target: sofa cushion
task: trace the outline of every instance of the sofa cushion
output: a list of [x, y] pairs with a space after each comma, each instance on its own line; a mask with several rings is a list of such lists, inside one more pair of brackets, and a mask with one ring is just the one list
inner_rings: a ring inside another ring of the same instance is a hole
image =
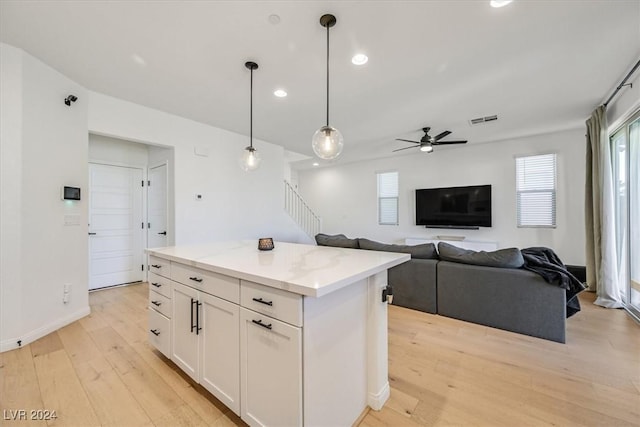
[[519, 249], [513, 248], [502, 249], [491, 252], [480, 251], [478, 252], [457, 247], [443, 242], [438, 242], [438, 250], [440, 259], [443, 260], [467, 264], [504, 268], [519, 268], [523, 266], [524, 260]]
[[386, 244], [363, 238], [359, 239], [359, 245], [360, 249], [390, 252], [397, 252], [410, 254], [411, 258], [420, 259], [438, 259], [436, 249], [433, 243], [422, 244], [418, 245], [404, 245]]
[[359, 249], [358, 239], [352, 239], [348, 238], [343, 234], [333, 235], [329, 235], [320, 233], [315, 236], [316, 243], [321, 246], [327, 246], [347, 248], [352, 248]]

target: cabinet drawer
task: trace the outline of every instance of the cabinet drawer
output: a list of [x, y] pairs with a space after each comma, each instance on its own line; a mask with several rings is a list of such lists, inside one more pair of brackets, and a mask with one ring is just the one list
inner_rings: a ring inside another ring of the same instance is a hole
[[297, 294], [278, 289], [272, 288], [256, 283], [242, 280], [241, 283], [241, 306], [283, 321], [296, 326], [302, 326], [302, 296]]
[[149, 308], [156, 310], [162, 314], [166, 317], [171, 318], [171, 300], [163, 295], [160, 294], [151, 289], [149, 291]]
[[161, 276], [168, 278], [172, 277], [171, 276], [170, 272], [171, 266], [170, 261], [157, 257], [153, 256], [149, 256], [149, 271]]
[[149, 271], [148, 276], [149, 289], [159, 293], [168, 298], [171, 298], [171, 283], [170, 279], [160, 276]]
[[178, 263], [173, 263], [171, 269], [171, 278], [173, 280], [234, 303], [239, 304], [240, 296], [240, 290], [239, 279], [208, 271]]
[[148, 311], [149, 327], [148, 338], [150, 343], [168, 358], [171, 358], [170, 354], [171, 338], [171, 320], [154, 310], [150, 309]]

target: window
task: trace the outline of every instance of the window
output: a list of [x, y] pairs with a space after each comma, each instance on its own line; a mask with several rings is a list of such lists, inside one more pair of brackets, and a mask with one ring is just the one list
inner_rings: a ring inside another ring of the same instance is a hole
[[377, 173], [378, 208], [378, 223], [381, 225], [398, 225], [398, 172]]
[[539, 155], [516, 158], [516, 180], [517, 202], [517, 227], [547, 227], [552, 228], [556, 226], [556, 154]]

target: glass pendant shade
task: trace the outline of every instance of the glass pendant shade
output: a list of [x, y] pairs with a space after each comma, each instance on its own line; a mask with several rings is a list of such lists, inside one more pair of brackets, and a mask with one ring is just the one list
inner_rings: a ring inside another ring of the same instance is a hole
[[250, 145], [245, 148], [239, 160], [239, 165], [243, 171], [248, 172], [256, 170], [260, 165], [261, 159], [259, 154], [253, 146], [253, 71], [258, 69], [258, 64], [252, 61], [245, 62], [245, 67], [250, 70], [250, 137], [249, 135]]
[[241, 169], [246, 172], [256, 170], [260, 166], [261, 158], [259, 154], [254, 147], [246, 147], [241, 156], [239, 162]]
[[313, 150], [318, 157], [328, 160], [334, 159], [340, 155], [343, 149], [344, 142], [342, 134], [336, 129], [330, 126], [323, 126], [314, 133], [312, 140], [312, 146]]

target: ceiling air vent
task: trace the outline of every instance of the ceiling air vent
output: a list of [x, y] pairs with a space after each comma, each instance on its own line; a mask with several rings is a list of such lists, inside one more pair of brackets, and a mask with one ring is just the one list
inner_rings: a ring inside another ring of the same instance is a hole
[[470, 125], [476, 125], [497, 120], [497, 115], [490, 115], [492, 116], [488, 116], [477, 118], [476, 118], [469, 120]]

